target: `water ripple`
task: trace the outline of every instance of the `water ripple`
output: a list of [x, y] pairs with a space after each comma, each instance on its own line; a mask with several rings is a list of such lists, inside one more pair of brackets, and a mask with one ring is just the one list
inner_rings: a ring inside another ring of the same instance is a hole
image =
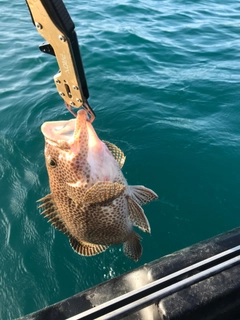
[[76, 26], [90, 93], [90, 103], [97, 115], [95, 127], [101, 138], [117, 144], [128, 156], [123, 172], [131, 184], [145, 184], [155, 190], [163, 199], [146, 207], [145, 211], [152, 226], [152, 235], [142, 235], [144, 251], [141, 261], [136, 264], [124, 258], [121, 246], [117, 246], [96, 257], [90, 259], [76, 255], [71, 249], [67, 237], [54, 230], [37, 211], [36, 200], [49, 193], [48, 179], [43, 156], [44, 141], [39, 127], [45, 121], [71, 118], [56, 90], [52, 77], [59, 71], [56, 59], [40, 52], [37, 46], [44, 41], [34, 28], [25, 3], [19, 0], [12, 2], [1, 0], [2, 15], [0, 29], [1, 100], [0, 137], [0, 176], [1, 180], [0, 221], [1, 258], [0, 295], [2, 304], [0, 319], [12, 319], [49, 305], [96, 284], [121, 274], [137, 266], [195, 242], [239, 225], [239, 199], [240, 177], [239, 160], [240, 150], [239, 107], [240, 77], [239, 2], [233, 0], [223, 3], [212, 0], [164, 0], [160, 2], [153, 0], [132, 0], [96, 1], [64, 1]]

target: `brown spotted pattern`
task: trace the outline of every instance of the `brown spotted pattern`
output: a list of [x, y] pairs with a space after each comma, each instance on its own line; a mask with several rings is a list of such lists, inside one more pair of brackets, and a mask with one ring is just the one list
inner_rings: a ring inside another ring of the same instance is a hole
[[90, 256], [105, 251], [111, 245], [124, 243], [124, 253], [130, 258], [137, 261], [142, 253], [140, 238], [133, 230], [133, 224], [146, 232], [150, 232], [149, 224], [140, 205], [157, 198], [157, 195], [151, 190], [138, 185], [136, 189], [128, 185], [121, 171], [125, 158], [121, 150], [109, 143], [108, 146], [98, 139], [90, 146], [90, 136], [94, 129], [87, 121], [78, 120], [80, 111], [76, 121], [74, 137], [71, 141], [52, 140], [45, 136], [45, 152], [46, 166], [48, 171], [51, 194], [39, 200], [43, 203], [40, 207], [44, 210], [42, 214], [59, 230], [67, 235], [74, 250], [83, 255]]

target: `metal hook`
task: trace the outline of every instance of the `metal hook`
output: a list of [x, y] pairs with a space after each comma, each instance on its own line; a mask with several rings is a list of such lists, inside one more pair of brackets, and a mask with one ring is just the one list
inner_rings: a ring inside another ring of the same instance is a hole
[[[94, 112], [91, 108], [87, 101], [85, 101], [82, 106], [82, 108], [86, 110], [88, 114], [89, 118], [89, 122], [92, 123], [94, 121], [95, 117], [96, 117]], [[71, 105], [70, 105], [65, 102], [66, 107], [71, 114], [75, 117], [77, 117], [77, 113], [75, 113], [72, 109]]]

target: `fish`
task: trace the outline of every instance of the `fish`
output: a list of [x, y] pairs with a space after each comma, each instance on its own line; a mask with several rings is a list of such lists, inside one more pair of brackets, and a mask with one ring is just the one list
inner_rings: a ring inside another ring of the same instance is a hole
[[93, 256], [103, 252], [112, 245], [123, 244], [123, 251], [126, 256], [134, 261], [138, 261], [142, 254], [141, 236], [133, 229], [137, 227], [144, 232], [150, 233], [150, 226], [148, 220], [143, 211], [142, 206], [151, 201], [158, 198], [157, 194], [152, 190], [140, 185], [130, 186], [127, 182], [121, 170], [126, 158], [122, 150], [112, 143], [100, 140], [89, 119], [86, 111], [82, 109], [77, 112], [76, 118], [65, 121], [50, 121], [42, 124], [41, 130], [45, 140], [44, 154], [49, 179], [50, 193], [39, 200], [42, 215], [57, 229], [67, 236], [74, 251], [83, 256]]

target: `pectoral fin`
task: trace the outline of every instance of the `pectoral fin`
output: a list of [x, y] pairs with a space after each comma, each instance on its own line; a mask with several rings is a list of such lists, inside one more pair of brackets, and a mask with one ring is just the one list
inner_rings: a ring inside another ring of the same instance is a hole
[[84, 194], [84, 190], [80, 184], [79, 182], [75, 183], [70, 183], [66, 182], [66, 185], [65, 185], [68, 197], [73, 200], [76, 205], [77, 205], [82, 202], [82, 198]]
[[129, 185], [130, 195], [134, 201], [135, 200], [139, 205], [143, 205], [155, 199], [158, 199], [158, 195], [153, 191], [143, 186], [138, 186], [138, 185], [136, 186], [130, 186]]
[[115, 145], [109, 142], [105, 141], [103, 141], [115, 159], [119, 164], [120, 168], [122, 168], [125, 162], [126, 157], [125, 156], [123, 152]]
[[73, 250], [81, 255], [86, 256], [91, 256], [96, 255], [100, 253], [105, 251], [108, 247], [109, 246], [93, 244], [86, 242], [82, 241], [78, 241], [78, 240], [71, 236], [69, 236], [69, 240]]
[[124, 192], [126, 188], [124, 185], [117, 183], [113, 183], [109, 181], [100, 182], [102, 181], [95, 183], [92, 187], [87, 190], [83, 198], [83, 202], [85, 202], [89, 204], [110, 202], [117, 198], [118, 197]]
[[139, 204], [129, 197], [128, 199], [128, 203], [129, 213], [131, 220], [133, 224], [141, 229], [142, 231], [150, 233], [151, 231], [149, 223], [145, 215], [143, 210], [140, 206]]
[[67, 235], [69, 235], [69, 232], [67, 228], [58, 211], [53, 199], [52, 194], [48, 194], [48, 195], [41, 199], [36, 202], [44, 202], [37, 208], [44, 209], [41, 213], [44, 217], [48, 219], [48, 223], [49, 222], [57, 229]]

